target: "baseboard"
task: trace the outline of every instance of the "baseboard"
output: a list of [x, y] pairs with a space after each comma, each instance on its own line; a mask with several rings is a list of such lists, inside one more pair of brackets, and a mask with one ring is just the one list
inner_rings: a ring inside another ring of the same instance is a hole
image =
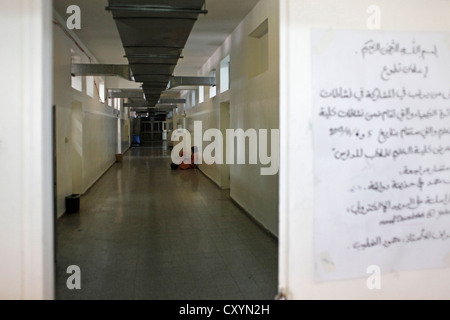
[[230, 194], [230, 199], [233, 204], [237, 207], [254, 223], [265, 233], [270, 236], [271, 239], [278, 243], [278, 236], [277, 236], [274, 234], [267, 228], [242, 206], [233, 198], [232, 198]]
[[[278, 243], [278, 238], [279, 237], [274, 234], [259, 221], [249, 212], [233, 198], [230, 193], [229, 198], [233, 204], [237, 207], [254, 223], [265, 233], [273, 240], [277, 243]], [[202, 170], [201, 171], [201, 167], [198, 167], [198, 169], [204, 176], [215, 184], [219, 189], [224, 190], [226, 190], [220, 187], [218, 183], [217, 183], [207, 174]]]
[[[116, 160], [110, 164], [107, 168], [98, 178], [94, 180], [91, 184], [81, 195], [82, 196], [84, 196], [103, 176], [117, 163], [117, 160]], [[57, 220], [66, 215], [66, 211], [64, 211], [61, 215], [57, 217]], [[131, 146], [130, 146], [121, 154], [125, 155], [131, 148]]]
[[84, 196], [104, 175], [117, 163], [116, 159], [114, 162], [112, 162], [102, 174], [90, 184], [90, 186], [80, 195], [83, 196]]

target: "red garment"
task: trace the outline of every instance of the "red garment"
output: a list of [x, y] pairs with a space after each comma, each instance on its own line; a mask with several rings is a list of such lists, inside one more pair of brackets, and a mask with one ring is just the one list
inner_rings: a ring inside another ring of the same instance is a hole
[[185, 159], [183, 155], [184, 161], [180, 164], [179, 169], [183, 170], [194, 169], [198, 166], [194, 163], [197, 161], [197, 154], [192, 154], [191, 157], [191, 159], [186, 158]]

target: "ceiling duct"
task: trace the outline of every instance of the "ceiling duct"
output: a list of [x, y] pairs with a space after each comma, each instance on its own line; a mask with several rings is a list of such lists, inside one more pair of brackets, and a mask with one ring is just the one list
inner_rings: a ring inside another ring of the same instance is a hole
[[100, 64], [77, 64], [72, 64], [71, 73], [74, 76], [119, 76], [128, 80], [132, 80], [132, 75], [130, 69], [128, 65], [122, 65]]
[[124, 98], [122, 99], [129, 98], [140, 99], [144, 99], [144, 95], [141, 89], [109, 89], [108, 92], [108, 98]]
[[179, 59], [182, 59], [182, 52], [199, 14], [206, 14], [207, 12], [204, 8], [205, 0], [109, 0], [109, 5], [106, 9], [111, 11], [120, 35], [129, 65], [135, 81], [144, 83], [142, 86], [148, 105], [153, 106], [157, 104], [163, 91], [167, 88]]

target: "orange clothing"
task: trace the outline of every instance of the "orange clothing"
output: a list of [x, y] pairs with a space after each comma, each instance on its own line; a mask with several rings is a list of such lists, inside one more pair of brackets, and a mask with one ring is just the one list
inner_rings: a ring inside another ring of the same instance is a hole
[[195, 163], [197, 160], [197, 154], [192, 154], [191, 157], [191, 159], [184, 158], [184, 159], [181, 164], [180, 163], [179, 169], [184, 170], [190, 169], [194, 169], [197, 167]]

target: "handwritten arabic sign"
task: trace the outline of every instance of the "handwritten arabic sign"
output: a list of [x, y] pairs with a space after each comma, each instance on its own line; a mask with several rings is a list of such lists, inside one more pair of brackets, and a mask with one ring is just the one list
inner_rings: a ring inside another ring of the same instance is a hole
[[342, 279], [365, 276], [368, 265], [379, 265], [384, 272], [444, 267], [444, 259], [450, 252], [450, 46], [447, 35], [416, 33], [389, 33], [313, 30], [312, 35], [313, 132], [314, 145], [315, 209], [314, 233], [315, 237], [316, 277], [318, 281]]

